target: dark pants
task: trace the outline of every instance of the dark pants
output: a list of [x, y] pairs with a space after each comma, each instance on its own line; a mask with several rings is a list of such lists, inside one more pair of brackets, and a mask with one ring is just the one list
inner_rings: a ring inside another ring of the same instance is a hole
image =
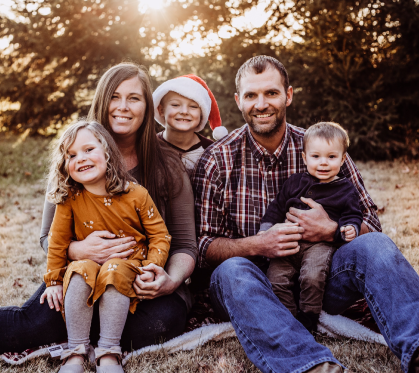
[[298, 278], [300, 291], [299, 302], [299, 309], [305, 313], [310, 312], [317, 314], [321, 313], [323, 296], [333, 254], [337, 248], [325, 242], [313, 243], [300, 243], [300, 251], [294, 255], [280, 258], [272, 259], [267, 272], [267, 276], [272, 285], [273, 292], [295, 317], [297, 314], [297, 306], [294, 297], [295, 280]]
[[[41, 306], [40, 297], [46, 288], [44, 282], [31, 298], [21, 307], [0, 307], [0, 354], [7, 352], [21, 352], [26, 349], [48, 344], [65, 341], [67, 337], [66, 327], [60, 312], [50, 309], [46, 300]], [[136, 350], [145, 346], [161, 343], [163, 341], [171, 339], [183, 333], [186, 323], [187, 311], [185, 302], [176, 293], [154, 299], [140, 302], [134, 314], [129, 313], [121, 340], [121, 346], [124, 351]], [[99, 321], [98, 304], [95, 304], [90, 336], [92, 344], [96, 344], [99, 337]]]

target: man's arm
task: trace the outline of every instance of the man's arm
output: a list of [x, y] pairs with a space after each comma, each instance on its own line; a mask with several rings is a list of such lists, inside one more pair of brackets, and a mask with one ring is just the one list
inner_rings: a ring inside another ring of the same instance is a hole
[[214, 267], [226, 260], [233, 257], [238, 257], [251, 258], [257, 256], [264, 256], [269, 258], [273, 258], [293, 255], [299, 251], [298, 241], [302, 238], [303, 229], [296, 224], [286, 223], [275, 225], [268, 230], [257, 235], [249, 237], [236, 239], [224, 238], [217, 238], [210, 243], [206, 252], [206, 262], [210, 265]]

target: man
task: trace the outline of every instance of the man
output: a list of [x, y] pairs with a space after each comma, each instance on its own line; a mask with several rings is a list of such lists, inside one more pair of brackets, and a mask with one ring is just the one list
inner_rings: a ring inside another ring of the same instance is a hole
[[[296, 254], [299, 250], [298, 241], [332, 241], [337, 227], [320, 205], [310, 199], [302, 200], [312, 209], [305, 211], [292, 208], [287, 214], [287, 223], [277, 224], [263, 234], [257, 236], [261, 219], [269, 203], [281, 189], [284, 182], [291, 174], [306, 171], [301, 155], [304, 130], [286, 123], [286, 107], [292, 103], [293, 89], [289, 85], [287, 72], [281, 63], [272, 57], [258, 56], [247, 61], [239, 70], [236, 77], [236, 102], [247, 123], [207, 149], [198, 163], [193, 179], [196, 196], [196, 213], [199, 250], [199, 266], [204, 267], [217, 267], [211, 276], [210, 293], [213, 306], [221, 317], [232, 322], [239, 340], [251, 361], [263, 372], [285, 372], [336, 373], [344, 370], [327, 348], [316, 343], [312, 336], [276, 298], [266, 277], [267, 259]], [[375, 212], [376, 207], [365, 189], [362, 179], [352, 160], [348, 157], [341, 169], [342, 174], [352, 181], [359, 193], [363, 214], [362, 235], [339, 249], [334, 256], [322, 306], [329, 314], [338, 314], [358, 300], [365, 297], [376, 321], [390, 348], [400, 359], [404, 372], [419, 372], [416, 349], [419, 345], [419, 277], [391, 240], [379, 232], [381, 227]]]

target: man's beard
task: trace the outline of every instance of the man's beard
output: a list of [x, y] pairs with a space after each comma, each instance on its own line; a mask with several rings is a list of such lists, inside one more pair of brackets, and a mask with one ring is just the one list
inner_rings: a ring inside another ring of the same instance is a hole
[[265, 112], [254, 111], [249, 114], [243, 112], [243, 117], [248, 125], [252, 128], [253, 132], [257, 134], [262, 137], [268, 138], [280, 131], [282, 126], [283, 126], [286, 112], [285, 113], [285, 108], [281, 108], [276, 112], [274, 114], [275, 118], [274, 122], [269, 125], [265, 124], [261, 125], [261, 124], [254, 123], [253, 119], [253, 115], [263, 115]]
[[258, 124], [253, 122], [253, 115], [259, 115], [268, 114], [264, 111], [252, 110], [249, 114], [242, 112], [243, 117], [246, 122], [254, 132], [263, 137], [268, 138], [277, 133], [281, 130], [281, 128], [285, 122], [285, 118], [286, 106], [280, 108], [274, 112], [275, 119], [274, 122], [269, 125], [265, 124]]

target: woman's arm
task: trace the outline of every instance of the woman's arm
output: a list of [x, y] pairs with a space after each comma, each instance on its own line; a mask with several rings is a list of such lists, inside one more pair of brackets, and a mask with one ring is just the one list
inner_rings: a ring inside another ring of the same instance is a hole
[[154, 273], [154, 281], [150, 282], [143, 282], [141, 277], [146, 275], [137, 276], [133, 286], [135, 291], [140, 299], [151, 299], [173, 293], [193, 272], [195, 265], [195, 261], [189, 254], [181, 253], [171, 255], [164, 269], [154, 264], [150, 264], [142, 269]]
[[[128, 237], [115, 239], [113, 234], [107, 231], [98, 231], [91, 233], [84, 241], [72, 241], [68, 248], [68, 257], [72, 260], [91, 259], [101, 265], [109, 259], [117, 257], [120, 258], [126, 258], [134, 251], [129, 248], [135, 245], [135, 241], [133, 237]], [[48, 254], [48, 234], [49, 234], [56, 209], [55, 205], [51, 203], [45, 198], [40, 237], [40, 243], [46, 254]]]
[[192, 273], [194, 269], [198, 251], [196, 241], [194, 211], [194, 202], [191, 184], [186, 172], [183, 172], [182, 182], [183, 184], [178, 195], [171, 202], [171, 212], [170, 216], [165, 215], [166, 224], [172, 238], [168, 261], [164, 269], [153, 264], [151, 264], [143, 268], [146, 271], [153, 271], [156, 279], [152, 282], [146, 282], [142, 281], [142, 275], [137, 277], [134, 288], [140, 299], [152, 299], [164, 295], [173, 293]]

